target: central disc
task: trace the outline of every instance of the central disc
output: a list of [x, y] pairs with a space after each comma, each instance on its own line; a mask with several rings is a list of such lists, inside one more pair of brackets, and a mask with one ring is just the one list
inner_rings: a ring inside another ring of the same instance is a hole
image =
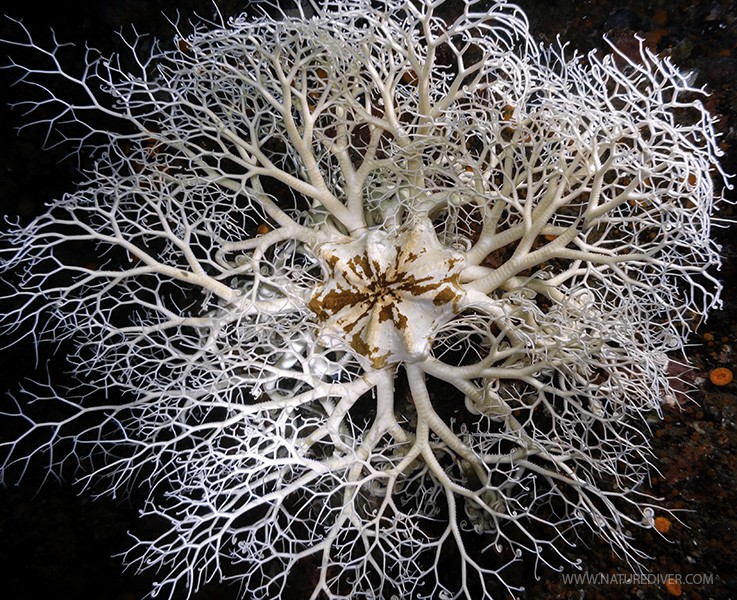
[[439, 242], [430, 220], [424, 220], [412, 229], [392, 235], [378, 229], [370, 230], [359, 238], [320, 245], [318, 254], [324, 263], [327, 274], [326, 282], [316, 290], [308, 305], [322, 325], [321, 341], [329, 347], [346, 344], [363, 357], [376, 369], [392, 364], [422, 360], [429, 352], [432, 333], [441, 324], [458, 312], [464, 293], [457, 276], [465, 264], [462, 255], [446, 248]]

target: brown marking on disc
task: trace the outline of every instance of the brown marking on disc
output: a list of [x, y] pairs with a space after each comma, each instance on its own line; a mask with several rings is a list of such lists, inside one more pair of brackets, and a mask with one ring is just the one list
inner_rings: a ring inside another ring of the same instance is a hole
[[394, 314], [394, 304], [385, 304], [380, 308], [379, 315], [379, 322], [389, 321], [393, 320]]
[[399, 311], [398, 310], [395, 323], [398, 329], [402, 331], [406, 331], [408, 327], [408, 320], [406, 316]]
[[338, 290], [330, 290], [324, 295], [321, 301], [322, 309], [335, 313], [347, 307], [355, 306], [370, 299], [366, 294], [349, 290], [340, 289]]
[[457, 299], [457, 294], [453, 292], [452, 288], [446, 287], [439, 292], [433, 299], [433, 303], [437, 306], [441, 306], [454, 301]]

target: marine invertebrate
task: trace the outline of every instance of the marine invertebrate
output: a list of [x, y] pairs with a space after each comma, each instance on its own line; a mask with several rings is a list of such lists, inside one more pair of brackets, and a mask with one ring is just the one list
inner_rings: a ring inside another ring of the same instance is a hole
[[709, 379], [714, 385], [719, 386], [725, 386], [732, 382], [733, 374], [731, 370], [725, 367], [718, 367], [710, 371]]
[[672, 526], [672, 521], [666, 517], [660, 516], [654, 519], [654, 526], [657, 531], [663, 534], [667, 534], [670, 530]]
[[[583, 57], [534, 45], [520, 9], [501, 1], [484, 10], [466, 0], [458, 17], [442, 16], [439, 2], [345, 0], [315, 5], [313, 15], [245, 18], [186, 36], [171, 50], [138, 57], [139, 73], [124, 72], [114, 61], [92, 60], [80, 78], [63, 72], [54, 50], [42, 50], [52, 68], [23, 73], [31, 82], [55, 72], [78, 86], [84, 100], [72, 103], [53, 97], [61, 117], [99, 110], [123, 123], [117, 132], [89, 129], [78, 138], [98, 159], [82, 185], [29, 225], [3, 233], [3, 268], [18, 275], [6, 329], [79, 344], [72, 361], [82, 384], [123, 394], [121, 403], [99, 403], [87, 394], [41, 397], [72, 412], [56, 422], [37, 418], [19, 403], [16, 416], [28, 423], [28, 432], [6, 444], [5, 470], [21, 467], [41, 451], [57, 466], [56, 449], [70, 442], [75, 460], [94, 456], [88, 476], [112, 494], [135, 484], [151, 490], [144, 512], [163, 522], [159, 537], [138, 540], [127, 560], [163, 574], [155, 592], [193, 591], [210, 578], [238, 579], [255, 599], [282, 596], [305, 563], [316, 572], [311, 598], [487, 597], [511, 584], [506, 568], [521, 559], [558, 568], [571, 562], [566, 550], [588, 527], [634, 564], [640, 558], [627, 530], [652, 523], [652, 501], [638, 490], [649, 468], [648, 444], [639, 421], [670, 394], [667, 353], [679, 350], [690, 321], [718, 303], [719, 285], [708, 270], [720, 263], [709, 233], [718, 153], [709, 116], [677, 69], [641, 48], [638, 62], [619, 54]], [[74, 259], [81, 246], [101, 257], [96, 265]]]

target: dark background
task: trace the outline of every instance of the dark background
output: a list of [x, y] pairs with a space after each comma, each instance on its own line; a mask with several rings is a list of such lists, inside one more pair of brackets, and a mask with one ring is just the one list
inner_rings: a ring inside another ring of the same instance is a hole
[[[736, 383], [720, 389], [708, 382], [708, 371], [717, 366], [737, 367], [733, 348], [737, 342], [737, 289], [735, 228], [716, 232], [724, 248], [725, 310], [716, 312], [694, 336], [690, 357], [695, 369], [687, 375], [697, 388], [692, 401], [665, 411], [665, 419], [653, 424], [653, 442], [660, 472], [652, 475], [652, 492], [671, 508], [692, 510], [682, 514], [665, 538], [652, 531], [636, 531], [637, 545], [654, 558], [647, 564], [653, 574], [703, 574], [714, 577], [710, 585], [683, 585], [680, 597], [694, 599], [737, 600], [737, 477]], [[0, 600], [74, 599], [83, 600], [137, 600], [146, 594], [152, 576], [121, 572], [120, 560], [110, 556], [128, 548], [127, 530], [138, 530], [136, 498], [94, 499], [65, 482], [48, 482], [39, 489], [41, 474], [32, 472], [19, 487], [0, 488]], [[711, 92], [706, 102], [717, 120], [726, 171], [737, 174], [737, 60], [737, 11], [733, 2], [724, 0], [651, 0], [614, 2], [609, 0], [520, 0], [519, 4], [528, 14], [535, 37], [553, 43], [558, 35], [582, 53], [594, 48], [606, 49], [603, 34], [626, 51], [635, 49], [634, 35], [642, 36], [651, 50], [670, 57], [683, 69], [696, 71], [696, 83]], [[215, 5], [225, 16], [240, 13], [249, 2], [232, 0], [67, 0], [49, 4], [27, 0], [2, 9], [8, 17], [21, 18], [42, 47], [50, 47], [50, 27], [61, 40], [90, 45], [107, 54], [124, 50], [117, 31], [147, 33], [170, 45], [176, 19], [185, 32], [194, 13], [211, 18]], [[0, 213], [25, 220], [43, 211], [46, 201], [74, 188], [78, 163], [65, 148], [43, 151], [43, 132], [32, 129], [14, 131], [25, 119], [5, 106], [26, 96], [23, 86], [9, 87], [16, 75], [0, 71]], [[527, 599], [631, 598], [644, 600], [676, 597], [662, 585], [579, 586], [565, 585], [557, 573], [543, 573], [540, 582], [529, 576]], [[29, 343], [0, 352], [0, 390], [16, 390], [20, 382], [37, 370], [35, 351]], [[624, 573], [628, 571], [603, 544], [594, 542], [591, 548], [579, 549], [587, 572]], [[197, 600], [238, 598], [237, 589], [211, 584], [196, 595]], [[64, 365], [62, 349], [42, 349], [41, 364], [60, 372]], [[0, 39], [19, 39], [18, 26], [7, 19], [0, 21]], [[8, 54], [22, 63], [23, 53], [0, 44], [0, 64], [6, 63]], [[731, 219], [734, 210], [726, 205], [718, 216]]]

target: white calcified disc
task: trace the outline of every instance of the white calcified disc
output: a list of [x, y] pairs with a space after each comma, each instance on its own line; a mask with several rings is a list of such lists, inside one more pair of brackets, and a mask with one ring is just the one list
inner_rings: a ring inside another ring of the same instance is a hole
[[421, 361], [428, 354], [431, 336], [436, 327], [456, 314], [464, 293], [458, 281], [458, 276], [465, 263], [461, 255], [441, 245], [429, 220], [422, 220], [411, 229], [393, 235], [377, 229], [371, 230], [357, 239], [323, 244], [317, 253], [325, 263], [328, 275], [327, 280], [312, 297], [309, 305], [323, 326], [322, 340], [334, 346], [336, 338], [366, 358], [376, 370], [390, 364]]

